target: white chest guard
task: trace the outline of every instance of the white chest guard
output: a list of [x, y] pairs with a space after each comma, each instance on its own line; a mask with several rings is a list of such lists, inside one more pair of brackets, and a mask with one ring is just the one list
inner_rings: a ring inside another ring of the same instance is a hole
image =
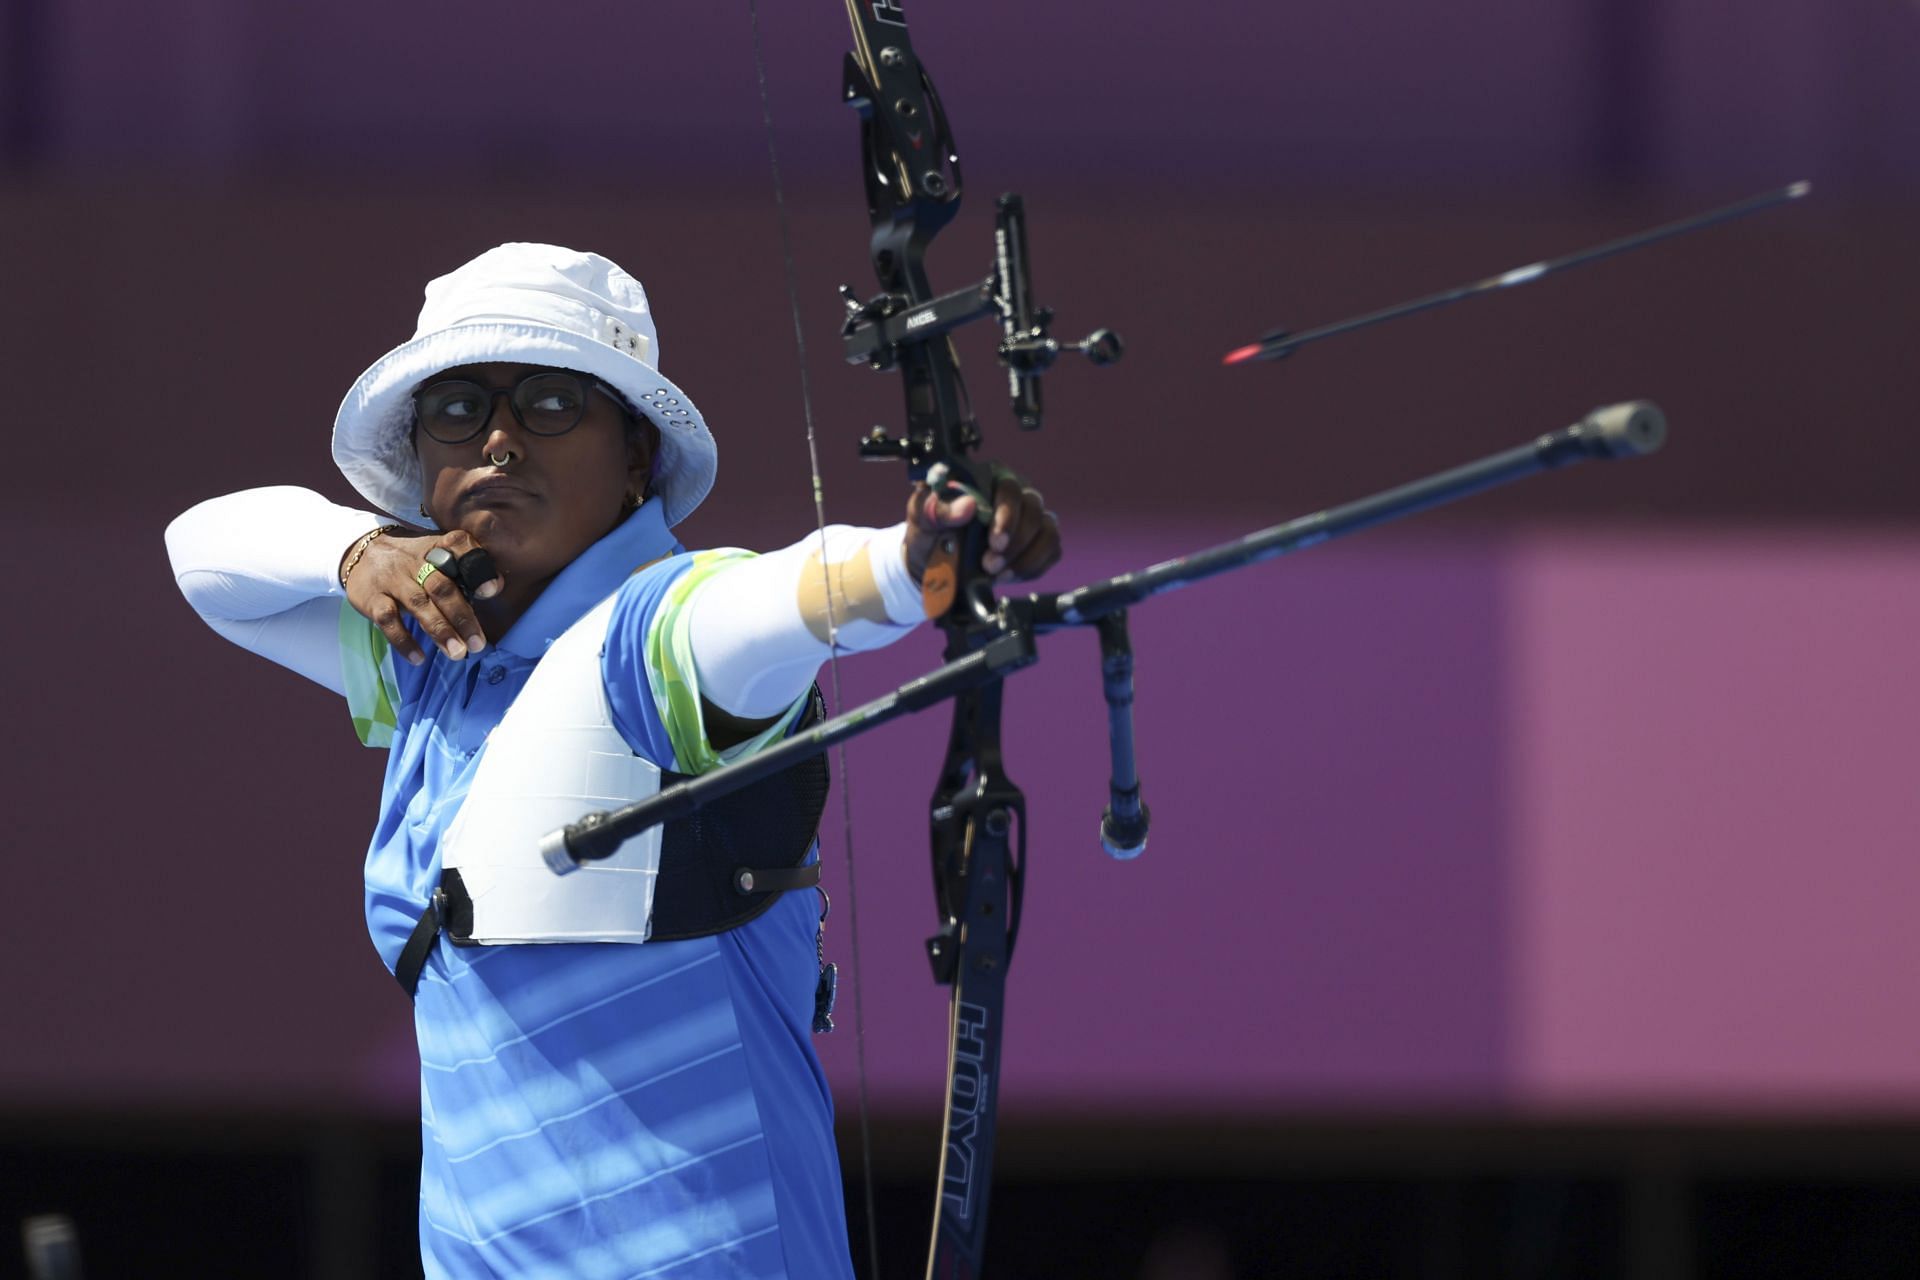
[[660, 768], [635, 755], [614, 724], [602, 677], [600, 657], [615, 597], [609, 596], [554, 641], [489, 739], [467, 795], [442, 844], [442, 870], [456, 871], [472, 904], [470, 943], [646, 942], [651, 932], [654, 895], [661, 857], [662, 831], [657, 826], [626, 841], [614, 855], [562, 878], [547, 868], [538, 847], [542, 837], [592, 811], [616, 809], [659, 792]]

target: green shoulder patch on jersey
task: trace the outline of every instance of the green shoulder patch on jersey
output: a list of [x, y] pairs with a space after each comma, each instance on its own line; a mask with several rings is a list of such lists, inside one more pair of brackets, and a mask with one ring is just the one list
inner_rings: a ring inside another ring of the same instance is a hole
[[698, 774], [750, 755], [784, 736], [808, 700], [804, 694], [766, 729], [749, 740], [719, 752], [711, 746], [706, 733], [690, 636], [691, 612], [688, 606], [702, 586], [735, 562], [753, 558], [755, 553], [737, 549], [723, 549], [694, 553], [692, 566], [671, 584], [650, 625], [643, 650], [655, 705], [670, 740], [679, 773]]
[[387, 749], [392, 743], [397, 723], [396, 707], [400, 697], [390, 644], [379, 629], [344, 600], [341, 604], [339, 631], [343, 681], [352, 723], [363, 745]]

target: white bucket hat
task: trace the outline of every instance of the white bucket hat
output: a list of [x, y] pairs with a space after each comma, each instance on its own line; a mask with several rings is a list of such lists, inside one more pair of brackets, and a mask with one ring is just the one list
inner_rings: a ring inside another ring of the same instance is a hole
[[653, 490], [669, 527], [685, 518], [711, 490], [717, 466], [716, 444], [703, 418], [686, 393], [658, 373], [658, 339], [642, 285], [617, 265], [601, 256], [544, 244], [510, 243], [495, 248], [428, 284], [414, 337], [375, 362], [351, 387], [337, 414], [332, 445], [334, 460], [353, 486], [381, 509], [412, 521], [423, 498], [424, 477], [411, 440], [412, 392], [434, 373], [463, 365], [495, 362], [557, 367], [589, 375], [609, 385], [660, 429], [660, 443], [653, 467]]

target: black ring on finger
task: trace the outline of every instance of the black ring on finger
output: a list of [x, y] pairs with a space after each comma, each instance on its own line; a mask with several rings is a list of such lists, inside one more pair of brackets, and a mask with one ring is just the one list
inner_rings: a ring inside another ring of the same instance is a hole
[[499, 577], [497, 568], [490, 554], [483, 548], [477, 548], [458, 557], [453, 576], [470, 597], [483, 585]]
[[475, 584], [470, 583], [464, 578], [463, 573], [466, 557], [458, 557], [449, 549], [443, 546], [434, 546], [425, 555], [425, 562], [433, 569], [442, 572], [462, 596], [470, 599]]

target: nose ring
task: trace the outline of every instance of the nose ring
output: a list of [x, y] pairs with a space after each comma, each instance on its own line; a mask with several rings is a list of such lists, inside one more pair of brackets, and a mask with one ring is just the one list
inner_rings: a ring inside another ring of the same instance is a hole
[[495, 466], [503, 469], [509, 466], [514, 459], [514, 453], [510, 449], [503, 454], [488, 453], [488, 460]]

